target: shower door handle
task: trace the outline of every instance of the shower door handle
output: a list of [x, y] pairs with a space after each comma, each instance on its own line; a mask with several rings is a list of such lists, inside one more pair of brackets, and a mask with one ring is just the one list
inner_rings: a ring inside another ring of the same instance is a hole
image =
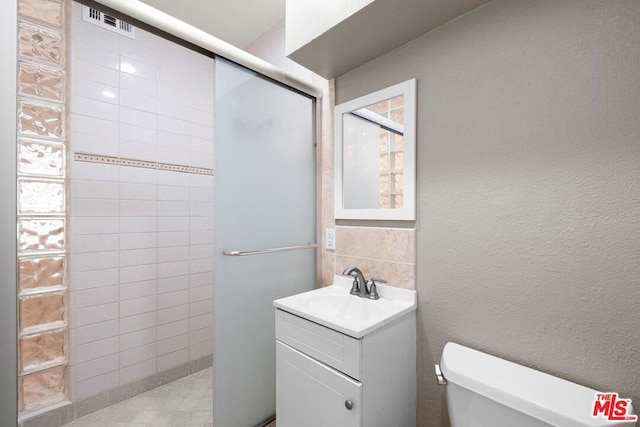
[[281, 252], [297, 250], [312, 249], [317, 248], [317, 243], [308, 243], [308, 244], [293, 246], [264, 249], [247, 251], [223, 251], [223, 255], [236, 257], [243, 256], [255, 255]]

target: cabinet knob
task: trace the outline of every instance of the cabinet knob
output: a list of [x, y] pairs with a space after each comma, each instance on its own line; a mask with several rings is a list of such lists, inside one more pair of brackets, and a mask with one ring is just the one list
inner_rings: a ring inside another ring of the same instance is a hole
[[352, 401], [348, 400], [345, 401], [345, 406], [347, 410], [351, 410], [353, 409], [354, 403]]

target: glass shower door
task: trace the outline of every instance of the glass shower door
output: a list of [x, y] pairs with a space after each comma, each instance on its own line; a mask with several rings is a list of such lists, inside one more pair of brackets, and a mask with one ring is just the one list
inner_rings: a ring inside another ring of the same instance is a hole
[[[275, 326], [273, 300], [312, 289], [316, 280], [316, 249], [310, 248], [262, 253], [268, 249], [308, 245], [316, 242], [316, 172], [314, 110], [315, 100], [261, 77], [255, 73], [222, 59], [216, 59], [216, 154], [214, 288], [214, 354], [214, 425], [221, 427], [250, 427], [263, 425], [275, 415]], [[244, 256], [224, 256], [224, 252], [259, 252]]]

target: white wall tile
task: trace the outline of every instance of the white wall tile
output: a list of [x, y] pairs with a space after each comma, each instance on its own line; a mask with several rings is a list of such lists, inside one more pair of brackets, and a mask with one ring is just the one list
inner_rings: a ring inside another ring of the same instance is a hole
[[[191, 244], [195, 245], [208, 244], [212, 244], [214, 241], [213, 235], [213, 231], [193, 231], [189, 233], [189, 236]], [[210, 221], [212, 226], [213, 220]]]
[[72, 26], [73, 30], [73, 34], [72, 37], [74, 41], [79, 40], [90, 41], [96, 45], [97, 47], [113, 51], [119, 51], [119, 35], [102, 28], [92, 25], [81, 20], [77, 22], [77, 24]]
[[152, 79], [147, 79], [137, 76], [125, 73], [120, 73], [120, 88], [124, 90], [143, 94], [148, 96], [155, 97], [157, 90], [157, 83]]
[[78, 290], [91, 289], [104, 286], [117, 285], [119, 280], [119, 269], [110, 269], [108, 270], [103, 270], [89, 271], [77, 273], [72, 273], [71, 278], [72, 288], [76, 291]]
[[213, 127], [205, 126], [194, 123], [190, 123], [190, 136], [201, 139], [210, 141], [214, 141], [214, 131]]
[[162, 217], [163, 216], [180, 217], [188, 217], [190, 214], [190, 206], [188, 202], [170, 201], [158, 201], [158, 215]]
[[202, 259], [190, 260], [190, 273], [202, 273], [206, 272], [213, 271], [213, 258], [206, 258]]
[[158, 114], [162, 116], [175, 118], [187, 121], [189, 121], [191, 117], [191, 108], [187, 106], [175, 103], [171, 100], [158, 100]]
[[155, 359], [151, 359], [143, 362], [126, 367], [120, 370], [120, 385], [128, 384], [142, 379], [150, 376], [156, 373], [156, 363]]
[[72, 310], [72, 322], [76, 327], [80, 327], [96, 323], [98, 323], [116, 319], [118, 316], [118, 303], [111, 303], [102, 305], [85, 308], [75, 309]]
[[119, 235], [120, 241], [120, 249], [123, 250], [137, 249], [150, 248], [156, 248], [158, 241], [158, 237], [157, 233], [153, 232], [148, 232], [146, 233], [122, 233]]
[[197, 153], [200, 153], [212, 155], [214, 154], [214, 144], [212, 141], [193, 137], [191, 137], [189, 141], [189, 151]]
[[157, 365], [159, 371], [163, 371], [187, 363], [189, 360], [189, 349], [185, 348], [175, 352], [160, 356], [157, 359]]
[[119, 332], [121, 334], [126, 334], [137, 331], [151, 328], [155, 327], [156, 323], [156, 313], [154, 310], [149, 312], [140, 314], [127, 317], [121, 317], [119, 323], [120, 323]]
[[162, 340], [179, 335], [186, 334], [189, 332], [189, 323], [188, 319], [179, 320], [179, 321], [163, 324], [158, 326], [157, 331], [157, 336], [158, 340]]
[[120, 252], [120, 266], [124, 267], [129, 266], [151, 264], [155, 264], [157, 261], [157, 248], [148, 248], [146, 249], [142, 249], [124, 250]]
[[156, 296], [149, 296], [140, 298], [125, 300], [120, 302], [120, 316], [121, 318], [152, 312], [156, 310]]
[[121, 73], [131, 74], [136, 76], [150, 80], [156, 81], [158, 72], [157, 73], [156, 64], [151, 64], [128, 57], [124, 56], [120, 56], [120, 69]]
[[156, 217], [145, 217], [139, 216], [137, 217], [119, 217], [119, 223], [120, 231], [123, 233], [147, 233], [156, 232], [158, 223]]
[[214, 212], [213, 203], [209, 202], [190, 202], [190, 216], [198, 216], [213, 217]]
[[158, 355], [162, 355], [170, 353], [189, 347], [189, 334], [183, 334], [172, 337], [165, 340], [158, 341], [157, 349]]
[[180, 217], [176, 216], [168, 216], [164, 217], [157, 217], [157, 229], [159, 232], [163, 232], [188, 231], [190, 228], [190, 218], [187, 216]]
[[120, 268], [120, 283], [129, 283], [146, 281], [156, 279], [156, 267], [155, 263], [150, 265], [144, 265], [138, 266], [124, 267]]
[[69, 69], [74, 79], [79, 78], [113, 87], [118, 87], [119, 83], [119, 71], [84, 61], [74, 61]]
[[158, 248], [164, 247], [179, 246], [189, 245], [189, 241], [190, 235], [188, 231], [179, 231], [175, 232], [169, 231], [163, 232], [158, 232]]
[[183, 290], [181, 291], [161, 294], [157, 295], [157, 308], [162, 309], [175, 306], [189, 303], [189, 290]]
[[186, 275], [189, 274], [189, 261], [175, 261], [173, 262], [165, 262], [158, 265], [157, 273], [159, 278], [173, 277]]
[[112, 337], [116, 337], [119, 333], [118, 320], [113, 320], [97, 323], [82, 327], [71, 329], [72, 338], [72, 345], [77, 346], [97, 341], [101, 341]]
[[[163, 131], [157, 131], [157, 143], [159, 147], [164, 147], [176, 149], [184, 149], [188, 143], [189, 137], [185, 137], [185, 136]], [[159, 119], [163, 121], [164, 117], [161, 117]]]
[[120, 183], [120, 198], [126, 200], [156, 200], [158, 193], [158, 186], [151, 184], [144, 184], [124, 183]]
[[170, 148], [164, 147], [158, 147], [158, 155], [157, 160], [159, 163], [163, 163], [185, 165], [189, 165], [189, 158], [190, 160], [189, 152], [179, 149]]
[[[205, 286], [190, 288], [189, 293], [189, 298], [190, 302], [196, 302], [205, 300], [209, 299], [209, 300], [213, 298], [213, 287], [214, 286], [210, 285]], [[189, 313], [192, 315], [194, 313]]]
[[159, 325], [189, 318], [189, 305], [183, 305], [172, 307], [166, 309], [158, 310], [157, 315], [157, 321]]
[[106, 234], [102, 235], [79, 235], [73, 236], [73, 244], [70, 252], [76, 254], [94, 252], [117, 251], [119, 248], [119, 236], [116, 234]]
[[212, 339], [192, 346], [190, 346], [190, 360], [195, 360], [213, 353], [213, 344]]
[[213, 315], [211, 313], [198, 316], [194, 316], [189, 319], [189, 323], [190, 331], [194, 331], [200, 329], [214, 325], [213, 324]]
[[161, 185], [178, 186], [185, 187], [189, 187], [190, 178], [190, 174], [183, 173], [170, 171], [158, 171], [158, 184]]
[[73, 400], [81, 400], [101, 393], [105, 391], [113, 389], [119, 386], [119, 378], [118, 371], [114, 371], [109, 373], [78, 382], [72, 390], [76, 390], [73, 396]]
[[141, 44], [135, 39], [131, 39], [124, 37], [120, 37], [120, 54], [124, 57], [130, 58], [143, 63], [156, 66], [157, 54], [155, 49]]
[[168, 292], [172, 292], [189, 288], [189, 276], [178, 276], [174, 277], [161, 278], [157, 280], [157, 293], [159, 294]]
[[191, 245], [189, 248], [189, 258], [193, 260], [196, 259], [213, 258], [213, 244], [208, 244], [206, 245]]
[[209, 286], [213, 284], [213, 271], [207, 272], [194, 274], [190, 274], [189, 278], [190, 282], [190, 287], [193, 288], [204, 286]]
[[78, 132], [74, 132], [71, 141], [71, 147], [74, 152], [80, 152], [115, 157], [119, 156], [119, 140], [115, 138], [109, 138], [96, 135], [85, 134]]
[[155, 216], [158, 212], [158, 202], [151, 200], [120, 200], [120, 215], [123, 217], [151, 217]]
[[128, 166], [120, 166], [120, 182], [123, 183], [151, 184], [156, 184], [158, 175], [157, 170], [151, 169], [130, 167]]
[[81, 216], [114, 217], [119, 215], [119, 204], [117, 200], [99, 199], [85, 199], [77, 198], [72, 202], [71, 216]]
[[85, 198], [92, 199], [119, 199], [119, 184], [115, 182], [97, 181], [73, 180], [71, 184], [71, 190], [72, 196], [75, 200]]
[[120, 335], [120, 351], [125, 351], [136, 347], [153, 343], [156, 339], [156, 328], [154, 327], [129, 333]]
[[81, 345], [77, 345], [74, 349], [73, 360], [74, 364], [80, 363], [106, 356], [118, 352], [118, 338], [115, 337], [110, 338]]
[[118, 105], [119, 103], [118, 92], [119, 92], [117, 84], [112, 86], [100, 81], [94, 81], [78, 76], [74, 76], [71, 80], [71, 86], [70, 88], [72, 96], [82, 97]]
[[158, 125], [157, 115], [149, 112], [138, 109], [128, 108], [121, 105], [119, 112], [119, 117], [120, 123], [124, 123], [138, 126], [152, 129], [156, 129]]
[[194, 231], [209, 231], [213, 230], [213, 217], [191, 217], [189, 224], [189, 230]]
[[215, 165], [214, 156], [209, 154], [205, 154], [197, 152], [189, 152], [189, 165], [195, 167], [210, 169], [214, 169]]
[[157, 101], [155, 97], [146, 95], [141, 93], [120, 89], [120, 105], [123, 107], [127, 107], [133, 109], [140, 110], [152, 113], [157, 113]]
[[213, 189], [214, 185], [214, 177], [209, 175], [193, 174], [189, 174], [190, 183], [190, 187], [195, 188], [202, 188]]
[[213, 338], [213, 327], [207, 327], [205, 328], [190, 332], [189, 337], [190, 337], [189, 341], [191, 346], [202, 343], [207, 341], [211, 341]]
[[189, 201], [190, 197], [189, 188], [187, 187], [171, 186], [160, 185], [157, 189], [157, 194], [158, 200], [163, 201]]
[[119, 107], [115, 104], [78, 96], [74, 96], [71, 100], [70, 106], [72, 115], [73, 113], [76, 117], [83, 116], [88, 116], [99, 119], [117, 122], [119, 118]]
[[117, 121], [111, 121], [93, 117], [86, 115], [81, 115], [72, 113], [70, 116], [71, 128], [75, 134], [76, 133], [94, 135], [106, 138], [117, 139], [119, 136], [119, 126]]
[[118, 292], [118, 286], [113, 286], [101, 287], [88, 290], [71, 292], [72, 306], [74, 308], [83, 308], [117, 302], [119, 297]]
[[[147, 139], [144, 143], [123, 139], [121, 139], [119, 147], [120, 157], [125, 158], [148, 161], [151, 162], [157, 162], [158, 148], [153, 142], [153, 139]], [[137, 136], [142, 140], [142, 133]], [[143, 128], [136, 126], [137, 129], [143, 129]], [[154, 134], [155, 130], [149, 130]]]
[[119, 232], [119, 222], [117, 217], [72, 217], [70, 221], [70, 230], [77, 235], [109, 234], [114, 234]]
[[203, 300], [191, 303], [190, 304], [189, 312], [191, 316], [196, 316], [204, 314], [211, 313], [213, 308], [213, 303], [211, 299]]
[[70, 258], [70, 263], [72, 268], [72, 272], [78, 272], [107, 269], [118, 267], [119, 263], [119, 259], [118, 252], [112, 251], [114, 252], [104, 252], [86, 253], [71, 255]]
[[119, 123], [119, 136], [121, 140], [127, 142], [121, 142], [121, 145], [128, 144], [129, 142], [133, 142], [150, 145], [155, 145], [157, 137], [157, 131], [154, 129], [126, 123]]
[[157, 354], [156, 349], [156, 343], [146, 345], [137, 347], [120, 353], [120, 366], [124, 367], [143, 362], [155, 358]]
[[156, 291], [156, 280], [149, 280], [147, 281], [138, 282], [123, 284], [119, 285], [119, 293], [120, 300], [125, 300], [155, 295]]
[[188, 246], [178, 246], [174, 247], [158, 248], [157, 250], [158, 262], [161, 263], [176, 261], [181, 261], [188, 260], [189, 256], [190, 250]]
[[114, 354], [74, 365], [75, 373], [75, 381], [81, 381], [107, 373], [119, 369], [119, 359], [118, 354]]

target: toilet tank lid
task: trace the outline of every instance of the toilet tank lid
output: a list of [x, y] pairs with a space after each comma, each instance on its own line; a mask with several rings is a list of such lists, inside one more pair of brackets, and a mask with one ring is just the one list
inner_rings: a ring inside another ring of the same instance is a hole
[[634, 422], [613, 422], [605, 420], [603, 416], [593, 417], [592, 413], [596, 391], [560, 378], [475, 350], [450, 342], [445, 345], [441, 360], [441, 369], [448, 382], [469, 390], [527, 415], [555, 426], [591, 427], [618, 426], [634, 426]]

